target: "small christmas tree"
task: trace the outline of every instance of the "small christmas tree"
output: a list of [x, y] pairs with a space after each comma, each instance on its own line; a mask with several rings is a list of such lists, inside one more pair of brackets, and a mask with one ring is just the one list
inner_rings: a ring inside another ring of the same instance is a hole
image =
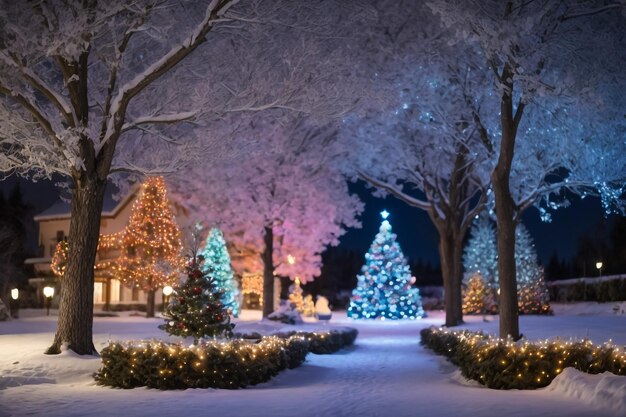
[[299, 312], [302, 313], [304, 312], [304, 304], [303, 291], [300, 284], [300, 280], [296, 277], [293, 283], [289, 288], [289, 295], [288, 299], [290, 303], [292, 303]]
[[304, 297], [302, 315], [308, 317], [314, 317], [316, 313], [315, 302], [314, 304], [313, 297], [309, 294]]
[[518, 297], [518, 305], [520, 314], [550, 314], [549, 293], [544, 278], [543, 270], [538, 263], [536, 251], [530, 233], [522, 224], [518, 224], [516, 231], [516, 242], [515, 253], [517, 277]]
[[238, 317], [240, 312], [240, 306], [239, 302], [240, 294], [238, 286], [234, 276], [230, 258], [224, 237], [221, 231], [216, 228], [212, 228], [206, 240], [205, 246], [201, 254], [204, 258], [204, 263], [202, 269], [205, 274], [209, 274], [214, 279], [216, 288], [222, 290], [224, 294], [221, 301], [234, 317]]
[[148, 293], [147, 310], [147, 317], [154, 317], [155, 307], [155, 291], [167, 285], [174, 285], [178, 280], [184, 263], [184, 259], [181, 254], [182, 247], [180, 230], [174, 218], [166, 192], [165, 183], [163, 177], [153, 177], [148, 179], [143, 183], [138, 197], [133, 204], [129, 223], [124, 232], [121, 244], [121, 254], [117, 262], [115, 276], [130, 287], [139, 287]]
[[468, 286], [470, 278], [479, 273], [488, 286], [495, 291], [498, 287], [498, 275], [497, 258], [496, 235], [494, 226], [487, 213], [483, 213], [475, 218], [471, 230], [471, 236], [465, 248], [463, 256], [463, 265], [465, 270], [464, 283]]
[[230, 317], [222, 301], [223, 292], [215, 287], [215, 280], [211, 277], [202, 272], [203, 256], [191, 257], [186, 269], [187, 278], [184, 283], [175, 288], [175, 292], [164, 314], [166, 323], [158, 327], [172, 335], [186, 337], [193, 337], [196, 345], [200, 338], [221, 336], [230, 337], [234, 326], [230, 321]]
[[479, 273], [474, 273], [469, 279], [464, 296], [463, 306], [462, 306], [464, 314], [485, 314], [491, 312], [496, 308], [491, 289]]
[[365, 256], [366, 262], [362, 269], [362, 274], [357, 277], [357, 286], [353, 291], [347, 315], [355, 319], [365, 318], [370, 319], [413, 319], [424, 316], [418, 289], [411, 286], [412, 282], [410, 270], [406, 260], [396, 240], [396, 235], [392, 233], [390, 223], [387, 219], [389, 212], [382, 211], [383, 222], [368, 252]]

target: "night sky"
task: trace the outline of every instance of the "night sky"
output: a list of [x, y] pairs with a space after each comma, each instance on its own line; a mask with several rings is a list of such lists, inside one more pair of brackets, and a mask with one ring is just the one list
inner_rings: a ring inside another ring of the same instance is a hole
[[[438, 234], [425, 211], [411, 207], [391, 196], [382, 199], [373, 197], [363, 184], [350, 187], [367, 203], [362, 218], [363, 228], [350, 230], [341, 238], [341, 246], [355, 249], [363, 253], [367, 251], [380, 225], [381, 219], [379, 212], [385, 209], [391, 213], [390, 220], [393, 230], [397, 235], [403, 252], [414, 261], [429, 261], [433, 264], [438, 264], [438, 255], [437, 248]], [[583, 200], [574, 196], [571, 206], [553, 213], [552, 223], [541, 222], [537, 209], [531, 208], [525, 213], [523, 221], [534, 239], [540, 261], [545, 265], [555, 250], [559, 258], [569, 260], [575, 255], [579, 238], [584, 235], [590, 234], [597, 238], [610, 232], [610, 223], [615, 216], [605, 217], [599, 199], [589, 197]]]
[[[405, 254], [413, 261], [427, 261], [434, 265], [438, 263], [437, 242], [438, 236], [436, 230], [425, 212], [419, 209], [411, 207], [390, 196], [383, 199], [372, 196], [370, 191], [361, 182], [350, 186], [351, 190], [359, 195], [366, 204], [365, 210], [361, 217], [363, 228], [349, 230], [341, 239], [341, 247], [355, 250], [363, 254], [367, 251], [380, 225], [381, 218], [379, 213], [385, 208], [392, 214], [389, 219]], [[575, 254], [579, 238], [587, 233], [597, 237], [609, 233], [611, 220], [616, 216], [604, 217], [599, 200], [594, 198], [580, 199], [576, 197], [569, 208], [562, 209], [554, 214], [552, 223], [541, 222], [537, 210], [530, 208], [524, 216], [524, 222], [534, 239], [540, 260], [545, 266], [555, 250], [561, 259], [570, 260]], [[34, 215], [53, 204], [59, 197], [52, 181], [42, 181], [35, 183], [19, 179], [26, 202], [34, 206]], [[0, 183], [0, 187], [6, 196], [18, 181], [14, 176]], [[31, 245], [35, 245], [36, 239], [35, 232], [31, 231]]]

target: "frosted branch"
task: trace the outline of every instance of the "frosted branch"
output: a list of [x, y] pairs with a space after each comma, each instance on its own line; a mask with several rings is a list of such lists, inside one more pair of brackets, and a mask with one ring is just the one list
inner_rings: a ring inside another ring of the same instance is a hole
[[431, 209], [431, 205], [427, 202], [411, 196], [405, 193], [398, 187], [383, 181], [377, 179], [359, 170], [358, 176], [362, 179], [373, 186], [382, 189], [389, 192], [401, 200], [410, 205], [427, 211]]
[[149, 124], [171, 124], [179, 122], [193, 119], [198, 113], [198, 111], [189, 111], [185, 112], [159, 115], [138, 117], [130, 121], [125, 123], [122, 128], [122, 132], [137, 128], [139, 126]]

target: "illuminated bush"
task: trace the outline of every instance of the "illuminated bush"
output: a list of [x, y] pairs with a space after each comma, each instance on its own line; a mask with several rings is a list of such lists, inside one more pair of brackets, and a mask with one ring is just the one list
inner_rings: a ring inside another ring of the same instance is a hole
[[435, 352], [448, 357], [456, 365], [460, 367], [462, 373], [466, 378], [475, 380], [490, 388], [501, 389], [534, 389], [547, 386], [565, 367], [571, 367], [586, 373], [595, 374], [608, 371], [618, 375], [626, 375], [626, 355], [622, 348], [609, 344], [595, 346], [590, 341], [572, 342], [553, 341], [535, 342], [515, 342], [492, 338], [481, 333], [466, 331], [451, 331], [435, 328], [421, 330], [421, 343]]
[[148, 387], [162, 389], [215, 388], [237, 389], [267, 381], [284, 369], [301, 366], [309, 352], [320, 353], [332, 353], [354, 342], [357, 335], [357, 330], [348, 328], [326, 332], [293, 332], [263, 337], [257, 334], [226, 342], [206, 341], [190, 346], [153, 341], [138, 341], [123, 343], [112, 343], [101, 351], [102, 367], [95, 373], [94, 377], [98, 384], [120, 388]]

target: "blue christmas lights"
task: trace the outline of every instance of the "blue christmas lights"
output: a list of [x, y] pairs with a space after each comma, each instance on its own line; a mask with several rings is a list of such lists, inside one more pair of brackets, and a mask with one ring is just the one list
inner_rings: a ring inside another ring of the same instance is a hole
[[348, 311], [348, 317], [355, 319], [413, 319], [425, 317], [418, 288], [412, 287], [412, 279], [409, 267], [399, 245], [396, 241], [396, 235], [391, 232], [391, 226], [388, 220], [389, 213], [385, 209], [381, 214], [383, 219], [379, 231], [365, 257], [366, 261], [359, 276], [357, 286], [353, 292]]

